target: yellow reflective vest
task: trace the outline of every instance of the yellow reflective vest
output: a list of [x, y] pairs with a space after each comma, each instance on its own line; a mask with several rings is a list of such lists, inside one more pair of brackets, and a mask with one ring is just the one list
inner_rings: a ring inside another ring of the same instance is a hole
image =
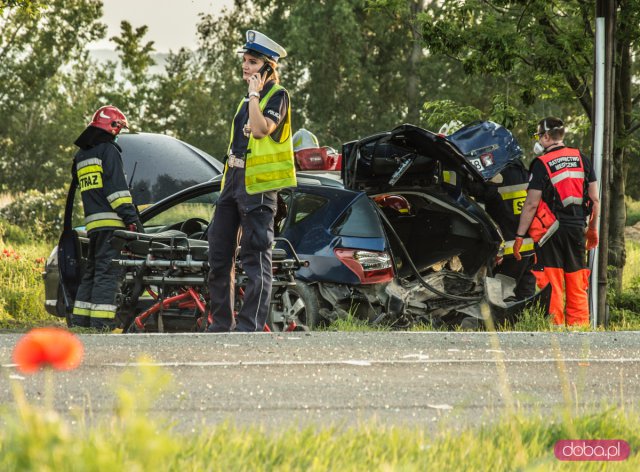
[[[249, 139], [245, 166], [245, 186], [248, 194], [254, 194], [289, 187], [293, 187], [297, 185], [295, 170], [293, 149], [291, 135], [291, 108], [289, 104], [281, 136], [281, 141], [275, 141], [270, 135], [260, 139], [255, 139], [252, 134]], [[261, 100], [259, 105], [262, 112], [274, 93], [285, 88], [275, 83]], [[232, 122], [228, 154], [230, 153], [234, 134], [234, 119]], [[236, 113], [237, 115], [245, 101], [243, 97], [238, 107]], [[224, 177], [221, 185], [224, 186]], [[227, 169], [225, 164], [225, 176]]]

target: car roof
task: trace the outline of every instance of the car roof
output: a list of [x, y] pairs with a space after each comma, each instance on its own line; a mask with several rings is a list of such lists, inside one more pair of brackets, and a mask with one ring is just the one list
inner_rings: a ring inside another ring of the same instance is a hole
[[168, 135], [153, 133], [124, 133], [119, 136], [118, 143], [122, 149], [122, 157], [127, 180], [130, 185], [134, 202], [138, 206], [149, 205], [192, 185], [209, 180], [222, 173], [223, 167], [221, 162], [204, 151]]
[[490, 121], [478, 121], [469, 124], [445, 138], [452, 143], [463, 153], [465, 158], [476, 168], [480, 170], [484, 179], [489, 180], [499, 173], [510, 164], [521, 160], [523, 152], [515, 137], [509, 130], [497, 123]]

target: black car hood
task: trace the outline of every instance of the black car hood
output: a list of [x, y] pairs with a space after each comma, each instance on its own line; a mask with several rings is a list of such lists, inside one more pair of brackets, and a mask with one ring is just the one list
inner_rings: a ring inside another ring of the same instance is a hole
[[[346, 189], [379, 191], [386, 190], [394, 186], [412, 187], [429, 186], [440, 181], [443, 170], [458, 172], [475, 181], [483, 181], [482, 175], [465, 157], [453, 142], [440, 135], [410, 124], [403, 124], [390, 131], [374, 135], [354, 142], [346, 143], [343, 147], [343, 165], [342, 176]], [[405, 160], [406, 171], [398, 177], [398, 170]]]
[[499, 124], [489, 121], [471, 123], [445, 138], [456, 146], [470, 163], [481, 172], [484, 179], [489, 180], [498, 174], [509, 164], [522, 158], [523, 152], [516, 139], [510, 131]]
[[130, 185], [134, 203], [139, 207], [144, 207], [156, 202], [183, 189], [208, 180], [222, 173], [223, 165], [216, 159], [205, 152], [177, 139], [166, 135], [150, 133], [120, 134], [118, 142], [122, 149], [122, 155], [127, 181]]

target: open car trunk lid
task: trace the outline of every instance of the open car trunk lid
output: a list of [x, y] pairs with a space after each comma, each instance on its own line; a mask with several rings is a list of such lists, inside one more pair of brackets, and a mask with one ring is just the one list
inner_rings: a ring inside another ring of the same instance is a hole
[[490, 180], [504, 169], [510, 163], [522, 158], [523, 152], [515, 137], [508, 129], [494, 122], [488, 121], [470, 123], [446, 138], [448, 141], [455, 145], [463, 154], [469, 163], [481, 173], [485, 181]]
[[379, 192], [388, 190], [395, 186], [410, 187], [425, 187], [442, 182], [444, 170], [453, 170], [475, 181], [484, 180], [479, 170], [473, 166], [453, 142], [442, 136], [410, 124], [403, 124], [388, 132], [378, 134], [345, 144], [342, 151], [343, 159], [342, 176], [345, 187], [354, 190], [365, 190], [369, 192]]

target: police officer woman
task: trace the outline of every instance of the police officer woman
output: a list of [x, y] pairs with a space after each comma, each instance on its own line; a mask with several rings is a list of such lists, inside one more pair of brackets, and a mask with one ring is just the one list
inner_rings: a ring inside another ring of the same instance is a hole
[[[271, 258], [274, 233], [274, 216], [277, 198], [276, 190], [296, 185], [291, 132], [291, 116], [288, 92], [280, 85], [276, 70], [279, 58], [287, 56], [285, 49], [260, 32], [249, 30], [246, 34], [246, 42], [242, 50], [242, 75], [248, 86], [247, 94], [240, 101], [232, 124], [222, 189], [208, 232], [210, 273], [209, 282], [212, 322], [208, 328], [209, 332], [222, 332], [235, 331], [248, 332], [263, 331], [271, 300], [272, 271]], [[240, 247], [239, 255], [247, 280], [241, 309], [234, 320], [234, 264], [238, 242]]]

